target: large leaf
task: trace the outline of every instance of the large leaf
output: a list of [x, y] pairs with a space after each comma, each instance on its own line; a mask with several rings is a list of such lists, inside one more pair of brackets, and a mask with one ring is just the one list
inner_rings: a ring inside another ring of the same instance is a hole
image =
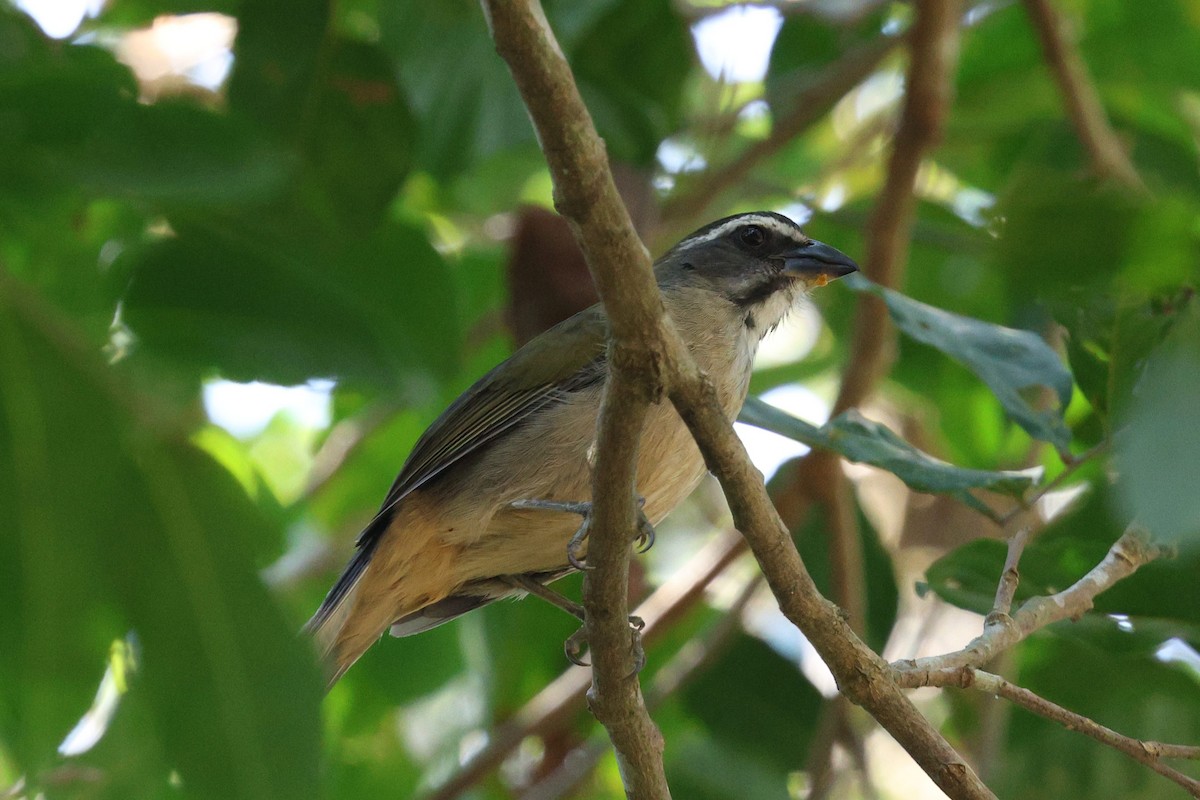
[[1200, 305], [1192, 301], [1166, 340], [1150, 358], [1126, 417], [1127, 427], [1117, 433], [1117, 462], [1121, 470], [1117, 484], [1126, 510], [1155, 535], [1170, 541], [1183, 541], [1190, 545], [1200, 544], [1200, 495], [1196, 482], [1196, 465], [1200, 455]]
[[982, 489], [1018, 497], [1034, 483], [1031, 476], [1021, 472], [965, 469], [941, 461], [915, 448], [882, 424], [866, 419], [853, 410], [844, 413], [820, 428], [798, 419], [758, 398], [748, 399], [739, 417], [740, 421], [763, 428], [811, 446], [834, 450], [853, 462], [872, 464], [893, 473], [913, 489], [920, 492], [949, 494], [985, 513], [991, 512], [971, 494], [971, 490]]
[[333, 377], [380, 387], [450, 374], [456, 365], [458, 338], [452, 286], [446, 265], [420, 231], [392, 224], [355, 243], [314, 241], [309, 233], [294, 230], [297, 240], [283, 238], [287, 231], [262, 230], [249, 223], [186, 231], [129, 257], [131, 280], [124, 307], [127, 321], [143, 348], [195, 368], [217, 370], [229, 378], [295, 384], [316, 376]]
[[[1072, 395], [1072, 377], [1057, 354], [1036, 334], [980, 321], [935, 308], [873, 283], [858, 275], [848, 277], [848, 285], [856, 291], [874, 294], [885, 302], [895, 324], [906, 334], [945, 353], [973, 371], [990, 388], [1012, 419], [1035, 438], [1052, 443], [1061, 451], [1066, 450], [1072, 437], [1062, 415]], [[1037, 392], [1042, 386], [1051, 390], [1057, 407], [1042, 410]]]
[[[773, 768], [781, 776], [802, 763], [813, 731], [812, 727], [797, 727], [797, 720], [814, 719], [822, 702], [821, 695], [807, 680], [798, 668], [761, 641], [742, 635], [715, 663], [682, 691], [682, 701], [695, 717], [705, 725], [714, 739], [740, 758]], [[782, 790], [778, 796], [787, 797]]]
[[[133, 629], [141, 645], [143, 667], [132, 688], [137, 706], [154, 720], [139, 733], [149, 753], [159, 748], [190, 796], [257, 798], [317, 796], [320, 681], [312, 654], [266, 593], [243, 546], [267, 524], [232, 478], [162, 423], [151, 401], [128, 393], [97, 353], [90, 352], [52, 310], [11, 279], [4, 279], [0, 300], [0, 441], [8, 458], [0, 459], [0, 490], [10, 531], [0, 539], [0, 626], [6, 645], [0, 649], [0, 735], [33, 786], [40, 786], [58, 762], [55, 747], [91, 702], [82, 677], [94, 690], [112, 640]], [[162, 771], [156, 780], [151, 797], [166, 790], [168, 775]], [[101, 768], [123, 769], [120, 754]]]

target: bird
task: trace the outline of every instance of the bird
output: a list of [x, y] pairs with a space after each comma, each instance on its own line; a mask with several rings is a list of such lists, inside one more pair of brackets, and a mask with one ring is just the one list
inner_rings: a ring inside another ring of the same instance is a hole
[[[359, 535], [353, 557], [305, 628], [316, 639], [330, 687], [387, 631], [398, 638], [422, 632], [499, 599], [552, 592], [545, 586], [582, 566], [570, 544], [581, 523], [571, 511], [587, 506], [591, 492], [590, 463], [607, 364], [608, 322], [599, 303], [572, 316], [524, 345], [454, 400], [417, 441], [376, 514]], [[655, 262], [654, 269], [663, 304], [700, 369], [708, 373], [728, 420], [734, 421], [747, 396], [754, 356], [760, 342], [811, 289], [858, 270], [854, 261], [837, 249], [806, 236], [798, 224], [782, 214], [758, 210], [717, 219], [682, 239]], [[644, 426], [637, 466], [637, 491], [646, 523], [656, 525], [697, 487], [708, 469], [688, 429], [667, 400], [652, 405]]]

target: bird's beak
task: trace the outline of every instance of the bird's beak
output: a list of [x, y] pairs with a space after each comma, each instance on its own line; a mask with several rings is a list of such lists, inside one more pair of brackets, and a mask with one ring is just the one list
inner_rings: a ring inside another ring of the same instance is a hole
[[849, 257], [835, 248], [815, 240], [811, 240], [807, 243], [778, 257], [783, 260], [783, 270], [823, 286], [827, 281], [842, 277], [858, 270], [858, 265]]

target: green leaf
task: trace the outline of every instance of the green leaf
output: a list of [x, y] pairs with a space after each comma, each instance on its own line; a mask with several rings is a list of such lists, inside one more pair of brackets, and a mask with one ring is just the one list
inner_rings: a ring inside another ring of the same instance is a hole
[[[1200, 564], [1200, 551], [1189, 548], [1173, 559], [1160, 559], [1144, 566], [1096, 598], [1093, 615], [1099, 622], [1087, 628], [1069, 622], [1052, 628], [1058, 634], [1080, 636], [1096, 643], [1108, 642], [1118, 631], [1125, 650], [1139, 649], [1148, 658], [1165, 639], [1175, 636], [1200, 644], [1200, 583], [1194, 579]], [[1020, 566], [1021, 577], [1016, 598], [1019, 603], [1033, 596], [1051, 594], [1066, 589], [1102, 560], [1127, 523], [1126, 518], [1114, 513], [1108, 492], [1093, 487], [1085, 498], [1046, 528], [1025, 549]], [[1006, 556], [1006, 545], [999, 540], [981, 539], [963, 545], [936, 561], [926, 572], [927, 583], [940, 597], [960, 607], [982, 613], [989, 612]], [[1129, 616], [1133, 631], [1121, 630], [1103, 615], [1118, 614]]]
[[401, 225], [387, 225], [365, 240], [331, 243], [300, 230], [263, 230], [250, 223], [227, 224], [220, 228], [187, 230], [130, 256], [127, 267], [132, 278], [124, 302], [125, 318], [143, 348], [199, 370], [217, 370], [228, 378], [294, 384], [324, 375], [384, 388], [409, 381], [410, 390], [429, 389], [429, 379], [453, 373], [459, 347], [453, 288], [446, 265], [421, 232]]
[[[0, 627], [7, 645], [0, 649], [0, 679], [6, 696], [0, 706], [0, 738], [11, 745], [33, 789], [58, 760], [54, 748], [88, 707], [111, 642], [132, 628], [140, 641], [143, 667], [130, 692], [154, 720], [138, 734], [152, 753], [158, 746], [190, 796], [249, 798], [316, 797], [319, 785], [318, 769], [320, 680], [311, 651], [264, 590], [245, 547], [267, 524], [232, 477], [167, 427], [147, 399], [134, 395], [50, 308], [11, 279], [4, 279], [0, 300], [0, 442], [13, 458], [0, 460], [0, 497], [10, 514], [11, 534], [0, 538]], [[84, 672], [91, 691], [81, 692]]]
[[[571, 59], [580, 90], [612, 157], [642, 167], [652, 165], [660, 143], [677, 129], [683, 98], [683, 85], [694, 60], [692, 42], [687, 27], [671, 3], [660, 0], [623, 0], [596, 21], [571, 49]], [[654, 46], [647, 47], [643, 33], [648, 30], [654, 30]]]
[[160, 102], [150, 106], [131, 104], [108, 117], [89, 137], [78, 153], [64, 153], [65, 162], [56, 172], [62, 181], [76, 181], [89, 192], [175, 206], [222, 205], [254, 202], [271, 196], [282, 186], [291, 166], [285, 152], [275, 147], [242, 119], [220, 114], [183, 102]]
[[813, 720], [824, 700], [797, 667], [758, 639], [743, 635], [712, 665], [683, 690], [681, 699], [692, 714], [703, 723], [717, 742], [742, 758], [784, 772], [802, 764], [814, 731], [813, 727], [797, 727], [797, 720]]
[[1117, 484], [1125, 510], [1159, 538], [1169, 541], [1182, 541], [1190, 545], [1200, 544], [1200, 493], [1196, 488], [1195, 470], [1200, 448], [1200, 304], [1191, 302], [1167, 339], [1150, 358], [1126, 417], [1127, 426], [1116, 436], [1116, 460], [1121, 472]]
[[739, 417], [740, 421], [763, 428], [811, 446], [834, 450], [853, 462], [871, 464], [893, 473], [917, 492], [948, 494], [987, 514], [990, 510], [970, 494], [971, 489], [984, 489], [1019, 498], [1033, 483], [1031, 475], [1009, 471], [989, 471], [960, 468], [936, 459], [912, 446], [882, 424], [866, 419], [854, 410], [847, 411], [820, 428], [793, 417], [756, 397], [747, 400]]
[[[1012, 419], [1035, 438], [1052, 443], [1061, 451], [1067, 450], [1072, 435], [1061, 417], [1072, 395], [1072, 377], [1056, 353], [1036, 334], [980, 321], [935, 308], [873, 283], [858, 275], [847, 277], [847, 285], [855, 291], [873, 294], [884, 301], [895, 324], [904, 332], [918, 341], [933, 346], [973, 371], [990, 388]], [[1042, 410], [1036, 407], [1037, 397], [1030, 395], [1043, 386], [1053, 391], [1058, 408]]]

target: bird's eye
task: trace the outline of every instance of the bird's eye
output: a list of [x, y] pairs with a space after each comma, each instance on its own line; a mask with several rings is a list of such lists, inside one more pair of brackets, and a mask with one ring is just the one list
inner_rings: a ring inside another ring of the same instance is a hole
[[763, 245], [767, 239], [767, 234], [761, 227], [754, 225], [748, 225], [739, 229], [738, 236], [742, 243], [752, 248], [757, 248]]

